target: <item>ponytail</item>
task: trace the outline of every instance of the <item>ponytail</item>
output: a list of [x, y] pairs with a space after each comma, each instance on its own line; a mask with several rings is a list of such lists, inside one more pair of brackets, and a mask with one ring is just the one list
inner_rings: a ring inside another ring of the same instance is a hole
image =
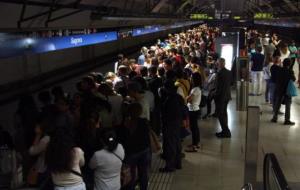
[[114, 150], [117, 148], [118, 144], [116, 135], [113, 129], [109, 128], [107, 128], [102, 131], [101, 139], [105, 148], [106, 149], [110, 152], [116, 151]]

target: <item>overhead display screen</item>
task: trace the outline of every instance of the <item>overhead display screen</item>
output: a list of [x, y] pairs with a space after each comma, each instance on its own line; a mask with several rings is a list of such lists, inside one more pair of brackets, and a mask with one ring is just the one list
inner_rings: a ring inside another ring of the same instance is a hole
[[83, 46], [103, 43], [112, 41], [117, 40], [118, 36], [117, 37], [117, 32], [103, 32], [101, 33], [90, 34], [84, 35], [77, 35], [61, 37], [40, 38], [30, 37], [23, 37], [7, 38], [11, 35], [0, 35], [0, 58], [10, 57], [13, 56], [29, 54], [42, 53], [52, 51], [78, 47]]
[[255, 13], [254, 15], [254, 19], [273, 19], [274, 17], [272, 13]]
[[132, 36], [138, 36], [147, 34], [161, 31], [163, 29], [159, 26], [153, 26], [149, 27], [141, 28], [133, 29]]
[[209, 18], [210, 17], [206, 14], [191, 14], [190, 17], [190, 19], [199, 20], [205, 20]]

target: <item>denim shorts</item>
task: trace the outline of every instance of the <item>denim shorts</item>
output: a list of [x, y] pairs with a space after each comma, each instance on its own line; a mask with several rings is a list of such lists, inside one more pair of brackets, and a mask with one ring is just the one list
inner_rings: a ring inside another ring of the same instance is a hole
[[73, 186], [59, 187], [61, 186], [55, 186], [54, 190], [86, 190], [86, 188], [85, 183], [83, 183]]

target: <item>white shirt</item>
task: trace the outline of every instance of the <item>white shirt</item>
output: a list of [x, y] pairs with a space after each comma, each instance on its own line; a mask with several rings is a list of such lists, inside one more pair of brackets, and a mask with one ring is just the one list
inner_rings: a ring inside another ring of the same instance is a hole
[[[119, 190], [121, 187], [120, 180], [121, 182], [120, 176], [122, 164], [121, 158], [123, 160], [125, 156], [124, 150], [122, 146], [122, 145], [119, 144], [114, 152], [115, 154], [112, 153], [104, 149], [96, 152], [94, 154], [90, 161], [89, 166], [90, 168], [95, 170], [94, 173], [94, 190]], [[120, 158], [116, 157], [119, 156]]]
[[155, 110], [154, 109], [155, 104], [154, 100], [154, 96], [152, 92], [148, 90], [146, 90], [144, 94], [146, 100], [148, 101], [150, 110], [151, 111]]
[[200, 107], [199, 107], [201, 100], [201, 89], [199, 87], [195, 87], [191, 90], [190, 95], [193, 95], [191, 102], [190, 102], [187, 104], [189, 111], [196, 111], [200, 110]]
[[139, 116], [142, 118], [144, 118], [148, 120], [149, 122], [150, 120], [150, 106], [148, 100], [145, 95], [144, 93], [143, 96], [140, 100], [136, 101], [141, 104], [143, 111], [142, 109], [142, 114]]
[[281, 56], [280, 57], [282, 64], [284, 60], [284, 59], [289, 58], [290, 54], [290, 52], [288, 49], [285, 55], [281, 50], [280, 52]]

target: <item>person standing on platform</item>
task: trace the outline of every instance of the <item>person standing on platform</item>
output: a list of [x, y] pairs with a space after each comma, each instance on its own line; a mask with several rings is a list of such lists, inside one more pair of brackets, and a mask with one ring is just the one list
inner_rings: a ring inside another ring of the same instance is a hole
[[141, 53], [139, 57], [138, 58], [138, 65], [144, 65], [145, 62], [148, 49], [145, 47], [144, 46], [141, 50]]
[[187, 104], [189, 112], [189, 116], [190, 126], [192, 134], [192, 144], [184, 151], [189, 152], [197, 152], [200, 147], [200, 131], [198, 125], [198, 118], [200, 110], [200, 106], [201, 98], [202, 92], [201, 94], [202, 81], [200, 73], [196, 73], [198, 72], [192, 74], [191, 80], [192, 84], [192, 89], [187, 99], [188, 104]]
[[292, 70], [296, 61], [298, 50], [295, 44], [295, 42], [293, 39], [291, 43], [288, 47], [288, 48], [290, 52], [291, 64], [290, 68], [291, 67]]
[[271, 76], [270, 85], [270, 90], [269, 88], [270, 94], [270, 102], [273, 106], [273, 110], [274, 112], [275, 98], [275, 94], [276, 84], [279, 79], [280, 75], [279, 74], [281, 67], [280, 68], [281, 61], [279, 56], [275, 56], [274, 58], [273, 56], [273, 64], [270, 69]]
[[252, 88], [253, 90], [252, 95], [261, 95], [261, 91], [263, 72], [263, 68], [265, 57], [262, 53], [262, 47], [260, 46], [256, 48], [256, 53], [253, 53], [251, 56], [251, 70]]
[[276, 81], [275, 97], [275, 101], [273, 116], [271, 122], [276, 123], [281, 105], [282, 104], [286, 105], [285, 106], [285, 120], [284, 125], [294, 125], [295, 123], [291, 121], [290, 120], [290, 110], [292, 101], [292, 97], [289, 95], [287, 95], [287, 91], [288, 85], [290, 81], [294, 81], [297, 79], [296, 78], [292, 69], [290, 69], [291, 64], [291, 59], [287, 58], [283, 61], [283, 68], [280, 68], [279, 72], [278, 73], [281, 79]]
[[119, 65], [120, 67], [123, 63], [124, 59], [124, 55], [123, 54], [119, 54], [117, 57], [117, 60], [114, 65], [114, 73], [117, 73], [118, 71]]
[[163, 102], [162, 103], [162, 120], [163, 142], [163, 154], [165, 158], [166, 162], [165, 167], [159, 169], [160, 172], [173, 172], [177, 169], [181, 169], [181, 145], [180, 130], [182, 126], [184, 117], [184, 99], [175, 91], [177, 90], [173, 80], [167, 79], [164, 84], [165, 98], [162, 98]]
[[217, 76], [217, 84], [215, 97], [216, 109], [217, 116], [219, 120], [222, 130], [222, 131], [215, 134], [219, 138], [229, 138], [231, 137], [231, 133], [228, 127], [228, 123], [227, 106], [229, 102], [231, 99], [231, 72], [227, 69], [225, 67], [225, 59], [223, 58], [219, 58], [217, 62], [217, 65], [219, 70]]
[[271, 103], [270, 100], [270, 89], [271, 77], [271, 73], [270, 69], [272, 65], [272, 56], [268, 56], [270, 57], [266, 57], [265, 64], [263, 69], [264, 77], [266, 83], [265, 98], [266, 103]]

